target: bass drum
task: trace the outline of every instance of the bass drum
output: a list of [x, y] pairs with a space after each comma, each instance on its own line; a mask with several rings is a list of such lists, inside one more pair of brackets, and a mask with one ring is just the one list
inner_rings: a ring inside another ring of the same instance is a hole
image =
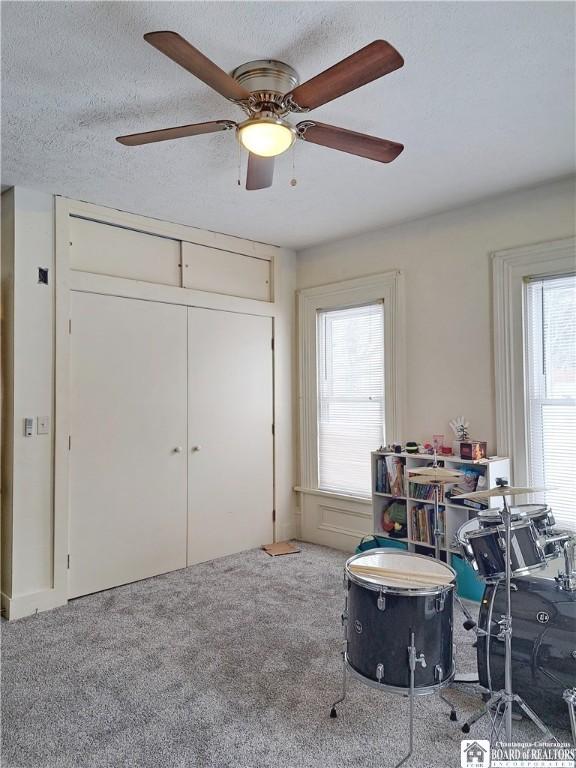
[[[576, 687], [576, 592], [562, 591], [553, 579], [523, 577], [512, 580], [512, 677], [513, 689], [544, 722], [551, 727], [569, 729], [570, 725], [567, 705], [562, 696], [565, 689]], [[497, 638], [499, 628], [497, 623], [505, 612], [506, 595], [504, 582], [486, 585], [481, 604], [478, 627], [488, 632], [488, 636], [479, 636], [477, 643], [477, 661], [480, 684], [494, 691], [504, 689], [504, 641]]]

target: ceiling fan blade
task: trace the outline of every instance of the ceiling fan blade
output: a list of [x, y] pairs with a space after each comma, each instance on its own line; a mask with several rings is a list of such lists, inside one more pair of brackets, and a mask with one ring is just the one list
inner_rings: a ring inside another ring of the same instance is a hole
[[226, 120], [214, 121], [188, 125], [121, 136], [115, 139], [120, 143], [127, 146], [134, 146], [192, 136], [229, 130], [237, 126], [235, 122]]
[[274, 167], [274, 157], [263, 157], [249, 152], [247, 171], [246, 186], [246, 190], [255, 190], [267, 188], [272, 186]]
[[144, 39], [154, 47], [228, 99], [235, 101], [243, 101], [249, 99], [250, 93], [233, 78], [195, 48], [177, 33], [170, 31], [159, 31], [144, 34]]
[[317, 122], [304, 121], [297, 125], [298, 136], [305, 141], [363, 157], [380, 162], [388, 163], [394, 160], [404, 149], [404, 145], [384, 139]]
[[385, 41], [381, 40], [376, 40], [350, 56], [318, 75], [298, 86], [288, 94], [292, 101], [301, 109], [314, 109], [393, 71], [403, 66], [404, 60], [395, 48]]

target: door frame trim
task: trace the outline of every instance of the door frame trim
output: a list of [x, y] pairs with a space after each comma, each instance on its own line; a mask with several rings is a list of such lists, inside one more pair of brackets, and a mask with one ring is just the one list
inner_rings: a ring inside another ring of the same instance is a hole
[[[278, 389], [283, 386], [277, 377], [279, 340], [276, 335], [281, 331], [283, 338], [282, 368], [294, 359], [294, 335], [292, 322], [287, 328], [284, 315], [293, 311], [293, 300], [290, 306], [279, 290], [282, 257], [289, 258], [293, 252], [282, 248], [140, 216], [55, 195], [55, 351], [54, 374], [55, 381], [54, 422], [54, 509], [53, 560], [54, 574], [49, 607], [66, 604], [68, 596], [69, 517], [70, 513], [69, 484], [70, 477], [69, 456], [70, 416], [69, 407], [70, 385], [70, 290], [76, 290], [227, 311], [268, 316], [272, 317], [273, 349], [273, 394], [275, 433], [273, 439], [274, 509], [278, 508], [280, 491], [277, 455], [278, 447]], [[69, 220], [71, 216], [79, 216], [106, 224], [226, 249], [270, 260], [272, 264], [272, 301], [261, 301], [171, 286], [151, 284], [133, 280], [75, 271], [70, 268], [70, 231]], [[290, 421], [283, 420], [287, 433], [285, 440], [291, 443], [292, 416]], [[280, 536], [277, 516], [273, 523], [274, 541]], [[292, 494], [290, 515], [294, 515], [294, 503]], [[293, 478], [289, 478], [290, 489], [293, 485]], [[295, 408], [290, 402], [291, 414]]]

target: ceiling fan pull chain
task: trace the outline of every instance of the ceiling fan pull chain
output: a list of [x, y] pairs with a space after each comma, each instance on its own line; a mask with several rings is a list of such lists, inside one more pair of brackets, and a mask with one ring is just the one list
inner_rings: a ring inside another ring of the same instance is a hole
[[241, 186], [241, 165], [242, 153], [240, 144], [238, 142], [237, 146], [238, 154], [238, 175], [237, 182], [238, 186]]
[[297, 184], [296, 173], [295, 169], [296, 149], [296, 143], [293, 144], [292, 161], [292, 178], [290, 182], [291, 187], [295, 187]]

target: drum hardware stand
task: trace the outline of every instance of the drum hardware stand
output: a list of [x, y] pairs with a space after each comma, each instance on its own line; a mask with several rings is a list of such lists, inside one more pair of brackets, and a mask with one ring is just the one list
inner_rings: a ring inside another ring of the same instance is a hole
[[[399, 768], [410, 758], [413, 752], [414, 730], [414, 710], [415, 688], [415, 673], [416, 665], [419, 664], [424, 668], [426, 667], [426, 660], [423, 653], [417, 655], [414, 632], [410, 632], [410, 644], [407, 648], [410, 676], [409, 693], [408, 693], [410, 709], [409, 714], [409, 752], [393, 768]], [[342, 694], [340, 698], [334, 702], [329, 713], [331, 718], [337, 718], [336, 706], [345, 700], [347, 691], [346, 682], [347, 677], [346, 664], [346, 652], [347, 640], [345, 639], [342, 653], [343, 665]], [[344, 633], [346, 638], [346, 628], [348, 617], [346, 609], [342, 615], [342, 621], [344, 628]], [[384, 673], [383, 665], [379, 664], [377, 668], [377, 674], [379, 681]], [[443, 698], [441, 692], [439, 697]]]
[[576, 688], [564, 690], [563, 697], [564, 701], [567, 703], [569, 714], [572, 736], [572, 741], [576, 747]]
[[396, 764], [394, 768], [399, 768], [411, 757], [413, 750], [414, 703], [415, 675], [416, 664], [420, 664], [424, 669], [426, 666], [426, 661], [423, 653], [420, 653], [417, 657], [415, 643], [415, 636], [413, 631], [410, 632], [410, 644], [407, 649], [408, 655], [408, 662], [410, 674], [409, 701], [410, 708], [409, 712], [409, 751], [401, 761]]
[[343, 630], [342, 653], [342, 694], [340, 698], [333, 703], [330, 712], [330, 718], [337, 718], [337, 713], [336, 706], [345, 701], [347, 690], [347, 668], [346, 655], [348, 642], [347, 637], [348, 612], [347, 608], [348, 604], [348, 593], [346, 579], [344, 577], [345, 599], [345, 604], [341, 619]]
[[466, 619], [466, 620], [463, 624], [464, 629], [468, 631], [473, 629], [475, 636], [483, 636], [488, 633], [478, 627], [477, 622], [473, 618], [469, 610], [467, 609], [459, 595], [455, 593], [454, 597]]
[[565, 571], [556, 577], [557, 582], [564, 591], [576, 591], [576, 537], [575, 537], [566, 542], [563, 548], [565, 563]]
[[[512, 719], [514, 702], [518, 705], [529, 719], [533, 722], [548, 739], [555, 740], [550, 731], [519, 695], [514, 694], [512, 684], [512, 619], [511, 596], [512, 589], [511, 578], [511, 515], [506, 495], [503, 495], [503, 503], [502, 516], [505, 528], [506, 578], [506, 613], [499, 623], [501, 629], [499, 635], [505, 642], [505, 685], [504, 689], [494, 693], [486, 703], [484, 709], [469, 718], [462, 727], [463, 733], [468, 733], [471, 725], [486, 714], [490, 716], [492, 724], [491, 737], [494, 736], [498, 744], [503, 722], [505, 738], [508, 743], [512, 742]], [[497, 486], [503, 487], [508, 484], [505, 479], [499, 478], [495, 481]]]

